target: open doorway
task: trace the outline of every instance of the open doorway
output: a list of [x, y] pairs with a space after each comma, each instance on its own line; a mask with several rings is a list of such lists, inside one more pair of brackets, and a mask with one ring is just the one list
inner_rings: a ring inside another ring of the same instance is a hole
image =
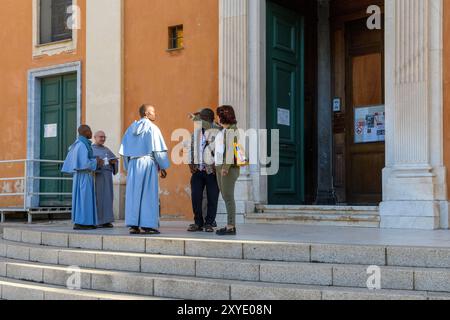
[[[332, 183], [337, 204], [366, 205], [378, 205], [382, 199], [382, 171], [385, 165], [384, 60], [384, 29], [368, 29], [367, 24], [367, 7], [377, 4], [383, 13], [384, 0], [368, 0], [330, 1], [329, 10], [330, 21], [331, 95], [329, 106], [332, 120], [330, 137], [332, 148], [327, 155], [318, 155], [318, 128], [317, 97], [322, 93], [318, 91], [317, 24], [318, 8], [316, 0], [285, 1], [281, 0], [267, 0], [266, 14], [267, 98], [267, 129], [280, 129], [280, 170], [277, 176], [268, 177], [268, 205], [309, 205], [315, 203], [318, 185], [317, 169], [324, 158], [332, 158]], [[339, 103], [333, 106], [334, 100]]]

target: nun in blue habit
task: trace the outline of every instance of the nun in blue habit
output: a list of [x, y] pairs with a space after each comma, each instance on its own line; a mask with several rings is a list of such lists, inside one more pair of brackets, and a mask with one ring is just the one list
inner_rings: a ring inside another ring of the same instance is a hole
[[161, 132], [159, 128], [153, 123], [156, 119], [156, 112], [154, 107], [147, 105], [143, 105], [139, 111], [142, 120], [137, 121], [131, 125], [125, 133], [119, 153], [124, 159], [124, 168], [127, 172], [127, 177], [125, 211], [126, 224], [130, 229], [130, 234], [137, 234], [141, 233], [141, 228], [144, 234], [159, 234], [160, 219], [159, 204], [159, 176], [164, 179], [167, 175], [166, 171], [170, 166], [170, 162], [168, 156], [168, 150]]
[[97, 224], [97, 217], [96, 200], [94, 182], [94, 177], [96, 169], [101, 164], [102, 160], [98, 160], [94, 157], [90, 139], [92, 139], [92, 131], [88, 126], [83, 125], [78, 129], [79, 137], [69, 149], [69, 151], [61, 171], [64, 173], [73, 175], [72, 206], [72, 218], [75, 230], [84, 230], [95, 229]]

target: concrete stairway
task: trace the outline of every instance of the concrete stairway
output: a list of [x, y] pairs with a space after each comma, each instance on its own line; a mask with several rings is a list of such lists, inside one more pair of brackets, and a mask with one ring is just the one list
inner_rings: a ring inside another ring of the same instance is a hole
[[[0, 291], [2, 299], [167, 299], [219, 300], [290, 299], [304, 300], [387, 299], [450, 299], [450, 248], [400, 247], [314, 244], [245, 241], [225, 241], [171, 238], [70, 233], [13, 228], [5, 228], [3, 238], [0, 242]], [[368, 278], [367, 269], [371, 264], [381, 267], [381, 290], [367, 290], [366, 283]], [[68, 290], [66, 284], [72, 274], [67, 266], [79, 268], [80, 290]]]
[[245, 214], [245, 223], [273, 223], [271, 224], [284, 223], [310, 225], [335, 226], [379, 228], [380, 224], [379, 208], [375, 206], [318, 206], [266, 205], [256, 205], [256, 213]]
[[89, 290], [71, 290], [47, 284], [34, 284], [27, 281], [14, 280], [13, 278], [6, 278], [0, 277], [0, 284], [2, 299], [5, 300], [161, 300], [163, 299], [135, 295], [131, 295]]

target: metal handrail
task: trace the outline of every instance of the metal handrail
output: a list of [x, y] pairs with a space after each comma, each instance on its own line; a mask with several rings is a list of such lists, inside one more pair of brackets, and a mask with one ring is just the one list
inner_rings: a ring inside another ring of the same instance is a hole
[[50, 180], [48, 181], [56, 180], [65, 181], [63, 180], [72, 181], [73, 179], [74, 178], [69, 178], [63, 177], [59, 178], [51, 177], [30, 177], [27, 179], [36, 180]]
[[5, 164], [13, 164], [24, 163], [24, 177], [16, 177], [0, 178], [0, 181], [23, 181], [23, 192], [7, 193], [0, 193], [0, 197], [23, 197], [23, 210], [29, 209], [27, 206], [27, 199], [31, 196], [69, 196], [73, 194], [69, 193], [49, 193], [29, 191], [28, 186], [29, 180], [36, 181], [34, 180], [42, 181], [40, 180], [53, 181], [72, 181], [74, 178], [64, 177], [42, 177], [28, 176], [28, 163], [40, 163], [59, 164], [63, 164], [65, 161], [56, 160], [34, 159], [20, 159], [16, 160], [0, 160], [0, 165]]
[[34, 195], [51, 196], [55, 196], [59, 195], [66, 196], [70, 196], [73, 194], [71, 193], [27, 193], [30, 195]]
[[24, 177], [13, 177], [11, 178], [0, 178], [0, 181], [12, 181], [23, 180], [26, 178]]
[[53, 160], [35, 159], [21, 159], [19, 160], [0, 160], [0, 164], [7, 163], [18, 163], [31, 162], [48, 163], [63, 164], [64, 162], [65, 161], [57, 160]]
[[0, 160], [0, 164], [7, 163], [22, 163], [28, 161], [27, 159], [21, 159], [19, 160]]

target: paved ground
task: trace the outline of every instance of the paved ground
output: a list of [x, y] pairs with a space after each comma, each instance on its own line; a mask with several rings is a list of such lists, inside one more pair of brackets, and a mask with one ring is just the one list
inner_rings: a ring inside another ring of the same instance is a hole
[[[363, 245], [421, 246], [426, 247], [446, 247], [450, 248], [450, 230], [425, 231], [421, 230], [399, 230], [364, 228], [318, 226], [284, 225], [254, 224], [238, 225], [238, 235], [230, 237], [219, 237], [214, 234], [203, 233], [191, 233], [185, 232], [189, 222], [162, 222], [161, 229], [162, 234], [154, 237], [168, 237], [194, 239], [235, 240], [280, 242], [313, 243]], [[0, 226], [0, 230], [4, 227], [12, 226], [57, 232], [73, 232], [91, 234], [116, 235], [128, 235], [128, 231], [122, 222], [116, 222], [116, 228], [107, 230], [101, 229], [90, 231], [73, 231], [69, 221], [58, 221], [50, 223], [41, 223], [30, 225], [22, 223], [6, 223]]]

